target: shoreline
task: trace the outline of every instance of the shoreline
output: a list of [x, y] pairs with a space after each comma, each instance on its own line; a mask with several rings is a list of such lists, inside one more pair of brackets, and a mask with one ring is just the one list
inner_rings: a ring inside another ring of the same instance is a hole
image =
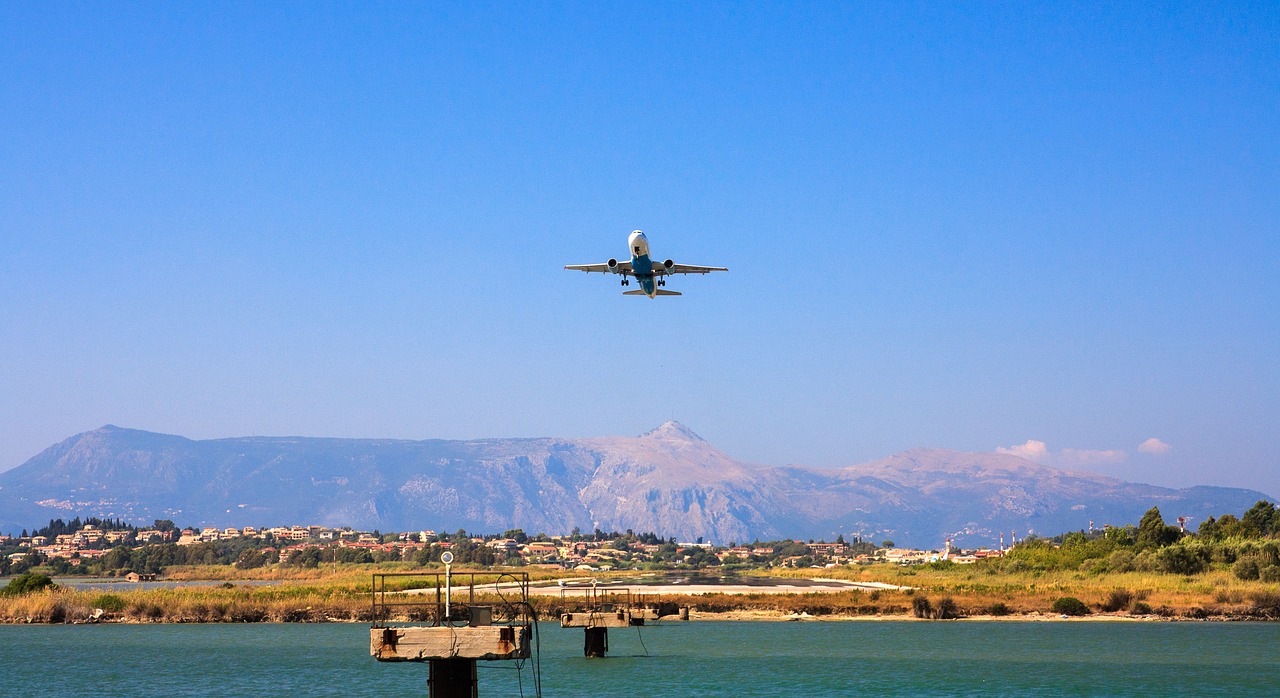
[[[745, 610], [747, 611], [701, 612], [691, 611], [689, 622], [729, 621], [790, 622], [1025, 622], [1168, 622], [1191, 621], [1224, 622], [1245, 622], [1249, 620], [1260, 622], [1275, 622], [1256, 619], [1214, 618], [1201, 619], [1152, 616], [1132, 616], [1125, 614], [1096, 613], [1084, 616], [1064, 616], [1060, 614], [1020, 613], [999, 616], [986, 614], [964, 616], [951, 619], [934, 619], [918, 618], [910, 614], [890, 614], [858, 615], [840, 614], [818, 615]], [[674, 622], [663, 620], [659, 624]]]
[[[1280, 619], [1280, 590], [1269, 584], [1238, 580], [1227, 570], [1215, 570], [1191, 577], [1135, 573], [1092, 575], [1077, 571], [1052, 574], [995, 572], [978, 569], [951, 570], [872, 568], [771, 576], [684, 574], [557, 576], [539, 574], [530, 580], [528, 600], [545, 619], [558, 619], [562, 613], [587, 610], [595, 593], [622, 594], [633, 607], [649, 607], [656, 603], [690, 609], [690, 622], [723, 621], [811, 622], [942, 620], [915, 615], [956, 615], [955, 620], [979, 622], [1171, 622], [1175, 621], [1274, 622]], [[182, 569], [168, 579], [130, 584], [117, 578], [81, 578], [57, 588], [0, 599], [0, 624], [132, 623], [329, 622], [370, 623], [373, 617], [370, 574], [379, 574], [386, 567], [345, 568], [341, 574], [280, 574], [280, 570], [247, 574], [215, 566]], [[511, 570], [475, 571], [499, 578], [474, 587], [476, 604], [491, 603], [516, 585], [500, 578]], [[429, 598], [421, 604], [398, 610], [395, 622], [421, 621], [434, 616]], [[1072, 600], [1086, 614], [1066, 616], [1052, 610], [1061, 600]], [[408, 594], [435, 594], [434, 587], [419, 587]], [[669, 614], [660, 624], [680, 622]], [[424, 576], [438, 574], [437, 570], [422, 570]]]
[[[1205, 618], [1148, 616], [1129, 616], [1114, 614], [1093, 614], [1085, 616], [1064, 616], [1036, 612], [999, 616], [985, 615], [965, 616], [949, 619], [935, 619], [917, 618], [910, 614], [876, 615], [813, 615], [750, 610], [717, 612], [691, 612], [689, 620], [664, 619], [641, 626], [648, 628], [692, 623], [723, 622], [747, 622], [778, 623], [793, 622], [838, 623], [1089, 623], [1274, 623], [1278, 621], [1252, 617], [1209, 617]], [[309, 617], [305, 619], [217, 620], [178, 619], [168, 620], [151, 620], [128, 617], [104, 617], [97, 619], [54, 621], [32, 619], [28, 620], [0, 620], [0, 626], [123, 625], [173, 625], [354, 624], [364, 625], [371, 623], [369, 619], [329, 617]], [[413, 621], [401, 619], [388, 622], [397, 625], [412, 625]], [[542, 624], [559, 624], [555, 619], [541, 619]]]

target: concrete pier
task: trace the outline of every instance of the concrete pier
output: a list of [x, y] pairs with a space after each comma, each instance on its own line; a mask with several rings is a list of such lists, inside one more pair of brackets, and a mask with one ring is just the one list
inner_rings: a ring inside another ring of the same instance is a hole
[[589, 611], [564, 614], [561, 619], [561, 626], [565, 628], [579, 627], [590, 628], [631, 627], [633, 615], [629, 610], [607, 612], [597, 611]]
[[431, 626], [427, 627], [392, 627], [371, 629], [371, 656], [380, 661], [423, 661], [460, 659], [473, 660], [499, 660], [522, 659], [530, 657], [529, 628], [522, 626], [492, 626], [470, 627]]

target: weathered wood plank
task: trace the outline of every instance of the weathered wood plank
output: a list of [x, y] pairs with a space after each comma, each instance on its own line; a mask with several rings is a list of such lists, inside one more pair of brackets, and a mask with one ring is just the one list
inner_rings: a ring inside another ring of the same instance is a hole
[[425, 627], [371, 628], [371, 655], [380, 661], [427, 661], [435, 659], [510, 660], [530, 657], [529, 629], [525, 627], [493, 626], [476, 627]]
[[631, 623], [631, 613], [627, 611], [615, 611], [611, 612], [592, 612], [570, 613], [563, 614], [561, 621], [562, 627], [603, 628], [616, 627], [629, 627]]

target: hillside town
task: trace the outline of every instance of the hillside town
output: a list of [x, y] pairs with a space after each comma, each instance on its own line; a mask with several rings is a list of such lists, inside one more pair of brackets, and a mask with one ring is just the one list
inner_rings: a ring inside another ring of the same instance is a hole
[[0, 537], [0, 547], [5, 553], [0, 565], [10, 571], [44, 563], [74, 574], [87, 563], [98, 561], [119, 549], [132, 550], [158, 545], [190, 550], [198, 545], [215, 554], [199, 556], [208, 563], [234, 552], [234, 562], [244, 567], [281, 563], [315, 567], [322, 563], [410, 561], [425, 564], [438, 561], [441, 553], [451, 549], [459, 562], [482, 565], [535, 565], [549, 568], [593, 571], [681, 566], [692, 567], [831, 567], [882, 562], [910, 565], [947, 560], [961, 565], [1004, 554], [1004, 548], [969, 550], [954, 548], [949, 540], [938, 550], [897, 548], [888, 540], [879, 545], [838, 536], [835, 541], [789, 540], [718, 545], [700, 541], [680, 542], [650, 534], [596, 532], [529, 536], [517, 528], [499, 535], [447, 534], [426, 530], [387, 533], [321, 526], [178, 528], [166, 520], [141, 529], [111, 521], [82, 522], [77, 519], [68, 524], [58, 520], [30, 535]]

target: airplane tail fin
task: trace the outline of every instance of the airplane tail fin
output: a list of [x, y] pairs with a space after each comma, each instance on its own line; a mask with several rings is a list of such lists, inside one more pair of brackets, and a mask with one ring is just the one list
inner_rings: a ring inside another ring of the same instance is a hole
[[[678, 296], [683, 295], [679, 292], [663, 289], [657, 289], [655, 295], [658, 296]], [[637, 289], [623, 292], [623, 295], [631, 295], [645, 296], [649, 295], [642, 290]]]

